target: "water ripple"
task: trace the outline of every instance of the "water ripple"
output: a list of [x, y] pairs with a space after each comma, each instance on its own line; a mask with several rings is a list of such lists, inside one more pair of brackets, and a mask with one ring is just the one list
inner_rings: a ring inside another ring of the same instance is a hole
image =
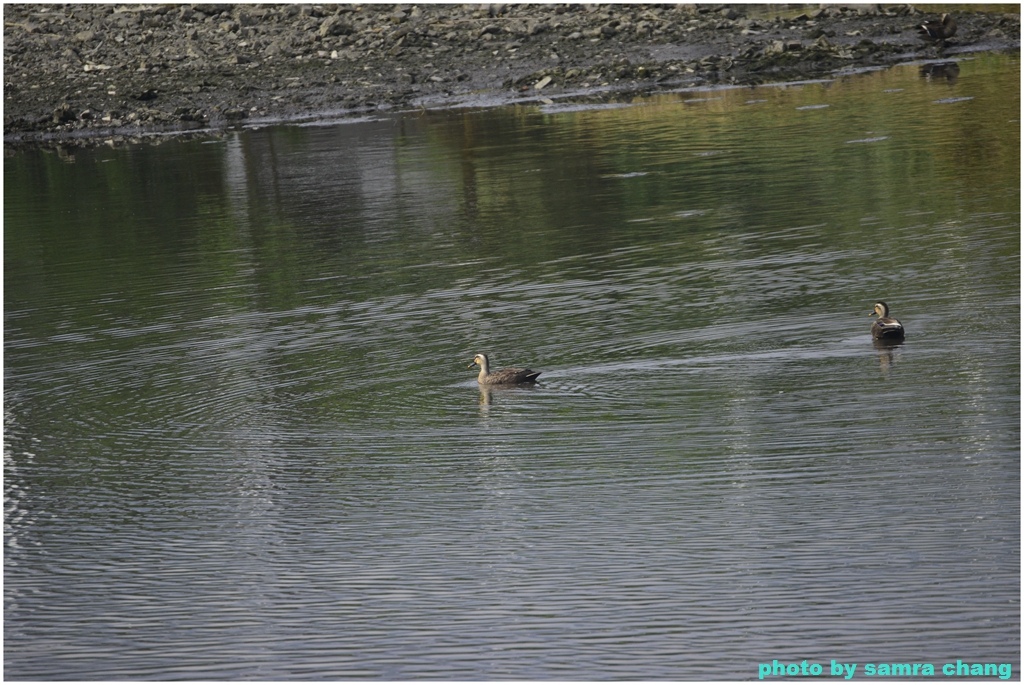
[[[963, 64], [958, 86], [921, 80], [914, 69], [780, 89], [724, 89], [695, 107], [672, 100], [614, 109], [480, 112], [244, 133], [220, 146], [168, 145], [118, 161], [125, 178], [163, 179], [159, 203], [146, 182], [123, 222], [74, 204], [99, 191], [88, 152], [66, 168], [12, 154], [5, 217], [5, 674], [22, 679], [689, 679], [754, 678], [757, 663], [780, 659], [1019, 662], [1019, 190], [1005, 164], [1006, 114]], [[543, 371], [536, 387], [481, 389], [467, 365], [476, 352]], [[868, 307], [884, 296], [909, 330], [901, 346], [877, 348], [870, 341]], [[936, 87], [977, 93], [970, 127], [933, 105]], [[62, 213], [32, 204], [45, 188], [17, 189], [29, 177], [54, 183]], [[826, 98], [828, 116], [793, 119], [793, 109]], [[956, 153], [967, 128], [983, 162]]]

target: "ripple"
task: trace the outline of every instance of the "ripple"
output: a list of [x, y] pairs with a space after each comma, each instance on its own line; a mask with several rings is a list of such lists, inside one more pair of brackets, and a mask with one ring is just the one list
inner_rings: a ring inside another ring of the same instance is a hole
[[[711, 108], [656, 104], [553, 118], [530, 109], [246, 132], [224, 150], [177, 143], [103, 164], [144, 180], [133, 208], [76, 205], [98, 187], [87, 151], [71, 166], [14, 154], [5, 220], [8, 254], [5, 296], [5, 664], [7, 676], [32, 679], [604, 679], [753, 678], [751, 664], [794, 655], [823, 660], [845, 653], [1013, 661], [1019, 632], [1019, 197], [1010, 174], [948, 174], [924, 164], [917, 182], [937, 198], [951, 182], [960, 201], [941, 204], [887, 188], [902, 151], [847, 145], [849, 132], [893, 131], [892, 139], [948, 141], [964, 122], [904, 114], [929, 108], [936, 86], [899, 69], [828, 83], [829, 99], [876, 98], [881, 85], [899, 85], [909, 108], [883, 126], [851, 120], [845, 134], [791, 125], [793, 107], [821, 83], [774, 90], [758, 107], [744, 107], [750, 89], [726, 90]], [[480, 389], [467, 364], [475, 352], [543, 371], [536, 387]], [[905, 345], [877, 351], [870, 340], [868, 306], [884, 295], [911, 331]], [[48, 178], [72, 211], [25, 210], [45, 188], [17, 189], [26, 178]], [[972, 126], [996, 148], [1002, 130], [977, 110]], [[982, 319], [989, 327], [984, 342], [966, 334]]]
[[868, 138], [849, 140], [845, 142], [848, 144], [873, 143], [877, 142], [881, 142], [890, 139], [890, 136], [877, 136]]

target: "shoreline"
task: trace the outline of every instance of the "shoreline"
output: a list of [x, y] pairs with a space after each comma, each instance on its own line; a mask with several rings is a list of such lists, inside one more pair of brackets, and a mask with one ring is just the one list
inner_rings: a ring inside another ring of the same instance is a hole
[[241, 127], [340, 119], [408, 110], [498, 106], [518, 102], [594, 103], [662, 91], [728, 85], [754, 85], [820, 79], [908, 62], [955, 60], [974, 52], [1019, 50], [1020, 16], [1016, 11], [957, 12], [958, 34], [944, 43], [920, 39], [917, 25], [940, 16], [905, 5], [770, 5], [456, 5], [452, 4], [362, 5], [18, 5], [4, 6], [4, 146], [24, 144], [92, 145], [128, 142], [190, 132], [208, 135]]

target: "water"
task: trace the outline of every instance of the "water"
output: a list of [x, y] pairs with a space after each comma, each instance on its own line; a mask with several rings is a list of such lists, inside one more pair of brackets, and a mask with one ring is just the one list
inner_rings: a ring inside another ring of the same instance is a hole
[[[752, 679], [764, 662], [850, 662], [1007, 663], [1019, 678], [1020, 211], [1019, 61], [1015, 55], [961, 61], [957, 79], [922, 78], [918, 65], [789, 87], [690, 91], [592, 109], [560, 105], [408, 115], [335, 125], [250, 130], [221, 139], [64, 154], [23, 151], [5, 157], [5, 676], [16, 679], [565, 678]], [[543, 371], [538, 387], [480, 392], [467, 365], [476, 352]], [[886, 299], [909, 331], [905, 345], [876, 349], [868, 332], [875, 300]]]

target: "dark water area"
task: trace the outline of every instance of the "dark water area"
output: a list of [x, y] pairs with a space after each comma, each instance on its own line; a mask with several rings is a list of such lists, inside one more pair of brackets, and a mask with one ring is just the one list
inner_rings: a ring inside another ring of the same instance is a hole
[[[10, 679], [754, 679], [761, 663], [801, 661], [867, 663], [1008, 664], [1020, 678], [1020, 77], [1018, 56], [983, 55], [942, 69], [927, 63], [792, 86], [685, 91], [615, 106], [470, 109], [330, 124], [245, 130], [224, 138], [58, 154], [24, 149], [4, 158], [5, 676]], [[481, 391], [467, 365], [477, 352], [543, 372], [536, 387]], [[903, 345], [874, 346], [868, 313], [883, 298], [908, 331]]]

